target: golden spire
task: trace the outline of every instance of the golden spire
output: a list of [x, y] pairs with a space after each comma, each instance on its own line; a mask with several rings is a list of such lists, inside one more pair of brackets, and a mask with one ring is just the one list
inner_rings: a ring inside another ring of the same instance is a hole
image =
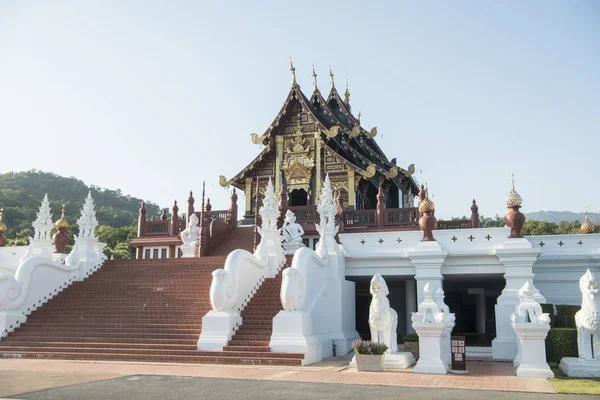
[[317, 75], [315, 71], [314, 64], [312, 66], [312, 74], [313, 78], [314, 90], [315, 92], [318, 91], [317, 82]]
[[0, 235], [7, 231], [7, 227], [3, 220], [3, 208], [0, 208]]
[[293, 85], [295, 85], [297, 84], [296, 80], [295, 67], [293, 66], [293, 62], [291, 56], [290, 57], [290, 71], [292, 72], [293, 78]]
[[581, 226], [581, 231], [584, 235], [585, 234], [593, 233], [595, 228], [593, 224], [589, 221], [588, 217], [587, 206], [585, 208], [585, 218], [583, 223]]
[[349, 87], [349, 83], [347, 78], [346, 81], [346, 87], [344, 95], [344, 101], [346, 104], [347, 106], [349, 103], [350, 96]]
[[64, 204], [63, 203], [62, 209], [62, 213], [61, 217], [55, 224], [56, 228], [59, 229], [66, 229], [69, 227], [69, 223], [68, 222], [65, 218], [65, 209], [66, 205]]
[[506, 206], [510, 208], [511, 207], [520, 207], [522, 204], [522, 199], [520, 195], [516, 192], [514, 182], [515, 182], [514, 177], [514, 172], [512, 175], [512, 188], [507, 197], [506, 202]]
[[359, 110], [357, 118], [357, 120], [360, 126], [361, 112], [360, 110]]
[[330, 67], [330, 72], [329, 76], [330, 74], [331, 84], [331, 88], [332, 90], [335, 89], [334, 79], [334, 75], [332, 71], [331, 66]]

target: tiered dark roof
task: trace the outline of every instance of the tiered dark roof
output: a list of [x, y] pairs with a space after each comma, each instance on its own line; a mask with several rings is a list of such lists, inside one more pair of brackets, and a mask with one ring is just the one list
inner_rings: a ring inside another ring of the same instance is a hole
[[292, 106], [297, 102], [310, 121], [321, 132], [322, 144], [326, 151], [347, 167], [369, 180], [377, 187], [379, 186], [379, 176], [382, 175], [391, 180], [399, 187], [404, 179], [404, 186], [409, 185], [414, 193], [418, 193], [418, 185], [411, 176], [414, 171], [413, 164], [406, 170], [402, 169], [388, 159], [374, 139], [377, 133], [377, 129], [366, 130], [360, 126], [360, 120], [351, 113], [349, 104], [342, 100], [333, 83], [326, 101], [322, 96], [315, 82], [314, 90], [310, 100], [305, 96], [300, 87], [294, 80], [289, 93], [281, 109], [271, 124], [261, 137], [253, 133], [253, 143], [262, 144], [266, 146], [257, 157], [241, 171], [231, 179], [221, 178], [221, 185], [232, 184], [243, 189], [243, 180], [247, 173], [257, 167], [258, 163], [275, 148], [275, 141], [271, 138], [279, 132], [279, 127], [283, 117], [292, 112]]

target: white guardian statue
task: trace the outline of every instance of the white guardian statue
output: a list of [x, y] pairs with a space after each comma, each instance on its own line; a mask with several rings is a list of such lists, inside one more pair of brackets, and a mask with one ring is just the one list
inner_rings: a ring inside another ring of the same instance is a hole
[[199, 236], [200, 230], [198, 224], [199, 220], [196, 214], [192, 213], [189, 220], [188, 225], [186, 229], [180, 233], [180, 237], [183, 243], [181, 247], [182, 253], [183, 258], [195, 257], [195, 251]]
[[580, 359], [589, 360], [596, 360], [600, 361], [600, 300], [598, 282], [595, 276], [589, 270], [580, 278], [579, 287], [582, 294], [582, 301], [581, 310], [575, 314], [575, 321], [578, 334], [578, 352]]
[[397, 353], [397, 331], [398, 317], [396, 311], [391, 308], [388, 298], [389, 290], [383, 277], [378, 272], [372, 279], [370, 283], [370, 293], [373, 295], [369, 310], [369, 324], [371, 332], [371, 341], [382, 343], [388, 346], [386, 353]]
[[282, 228], [282, 232], [284, 239], [283, 246], [287, 254], [293, 254], [298, 249], [304, 246], [302, 242], [302, 237], [304, 234], [304, 230], [300, 224], [296, 223], [296, 217], [291, 210], [287, 210], [285, 217], [284, 223]]

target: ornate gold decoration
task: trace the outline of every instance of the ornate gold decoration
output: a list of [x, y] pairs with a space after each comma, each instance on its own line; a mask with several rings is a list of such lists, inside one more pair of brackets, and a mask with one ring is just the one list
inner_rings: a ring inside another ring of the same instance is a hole
[[296, 80], [295, 67], [293, 65], [292, 59], [290, 55], [290, 71], [292, 72], [293, 78], [293, 85], [296, 85]]
[[376, 169], [374, 164], [370, 164], [365, 171], [361, 173], [362, 176], [366, 178], [370, 178], [374, 176], [376, 172]]
[[353, 137], [357, 137], [360, 135], [361, 131], [360, 125], [358, 124], [356, 125], [355, 125], [349, 133], [349, 136]]
[[282, 168], [286, 178], [288, 190], [290, 192], [295, 189], [305, 189], [308, 193], [310, 186], [310, 180], [312, 176], [312, 171], [315, 165], [313, 158], [310, 154], [311, 148], [310, 143], [306, 143], [306, 139], [302, 134], [302, 127], [299, 119], [290, 148], [286, 148], [286, 152]]
[[325, 135], [329, 138], [335, 138], [338, 134], [340, 131], [340, 127], [336, 125], [337, 126], [333, 126], [331, 129], [324, 131]]
[[313, 79], [314, 89], [315, 93], [318, 89], [317, 84], [317, 73], [316, 75], [314, 64], [312, 66], [312, 73]]
[[428, 194], [428, 189], [425, 189], [425, 198], [421, 202], [419, 206], [419, 210], [420, 212], [431, 211], [435, 211], [435, 204], [429, 199]]
[[331, 88], [332, 90], [335, 89], [334, 79], [334, 75], [331, 68], [331, 65], [329, 66], [330, 70], [330, 75], [329, 73], [331, 80]]
[[594, 225], [590, 222], [588, 218], [587, 208], [586, 206], [585, 214], [585, 218], [583, 223], [581, 226], [581, 232], [584, 234], [588, 234], [593, 233], [595, 229]]
[[375, 127], [371, 129], [369, 133], [369, 131], [365, 131], [365, 136], [366, 136], [371, 139], [374, 138], [377, 134], [377, 128]]
[[256, 133], [251, 133], [252, 142], [255, 144], [260, 145], [264, 142], [267, 136], [267, 134], [260, 135]]
[[57, 222], [56, 220], [55, 227], [58, 229], [66, 229], [69, 227], [69, 223], [68, 222], [65, 218], [65, 209], [66, 205], [64, 204], [63, 203], [62, 209], [62, 213], [61, 217]]
[[338, 190], [343, 189], [348, 193], [349, 189], [348, 188], [348, 180], [343, 180], [345, 181], [332, 181], [331, 183], [334, 189]]
[[7, 227], [3, 220], [3, 209], [4, 208], [0, 209], [0, 234], [2, 234], [7, 231]]
[[394, 167], [391, 167], [389, 172], [384, 174], [386, 175], [385, 176], [390, 179], [391, 179], [395, 178], [398, 174], [399, 172], [399, 168], [396, 166], [392, 166]]
[[221, 187], [227, 188], [231, 185], [232, 181], [227, 179], [225, 176], [221, 175], [219, 177], [219, 183]]
[[408, 177], [412, 176], [413, 175], [415, 171], [415, 167], [414, 164], [411, 164], [408, 168], [408, 170], [406, 170], [400, 167], [397, 167], [400, 172], [401, 172]]
[[513, 207], [518, 206], [519, 208], [522, 204], [522, 199], [520, 195], [516, 192], [514, 185], [514, 174], [512, 174], [512, 188], [507, 197], [506, 202], [506, 206], [509, 207]]

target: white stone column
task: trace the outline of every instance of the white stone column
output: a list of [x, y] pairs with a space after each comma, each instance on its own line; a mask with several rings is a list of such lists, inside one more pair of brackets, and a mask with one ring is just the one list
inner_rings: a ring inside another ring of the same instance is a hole
[[406, 317], [406, 333], [414, 333], [414, 330], [412, 326], [412, 313], [417, 311], [416, 283], [415, 279], [409, 279], [405, 281], [405, 301]]
[[[505, 272], [504, 277], [507, 284], [498, 298], [495, 308], [496, 337], [492, 342], [492, 354], [494, 359], [501, 359], [510, 360], [514, 359], [517, 354], [517, 337], [515, 332], [511, 325], [511, 315], [520, 301], [518, 294], [519, 289], [523, 286], [524, 282], [528, 281], [532, 285], [534, 276], [532, 268], [540, 253], [540, 249], [533, 249], [531, 243], [526, 239], [507, 239], [502, 249], [497, 249], [496, 254], [505, 268]], [[545, 298], [538, 294], [535, 297], [539, 303], [545, 303]]]
[[441, 268], [448, 253], [444, 251], [437, 241], [431, 241], [429, 242], [420, 242], [412, 252], [408, 252], [408, 256], [415, 267], [416, 273], [415, 277], [417, 286], [417, 300], [418, 304], [422, 303], [424, 299], [423, 292], [423, 288], [428, 281], [434, 291], [442, 287], [442, 283], [443, 277], [441, 273]]

